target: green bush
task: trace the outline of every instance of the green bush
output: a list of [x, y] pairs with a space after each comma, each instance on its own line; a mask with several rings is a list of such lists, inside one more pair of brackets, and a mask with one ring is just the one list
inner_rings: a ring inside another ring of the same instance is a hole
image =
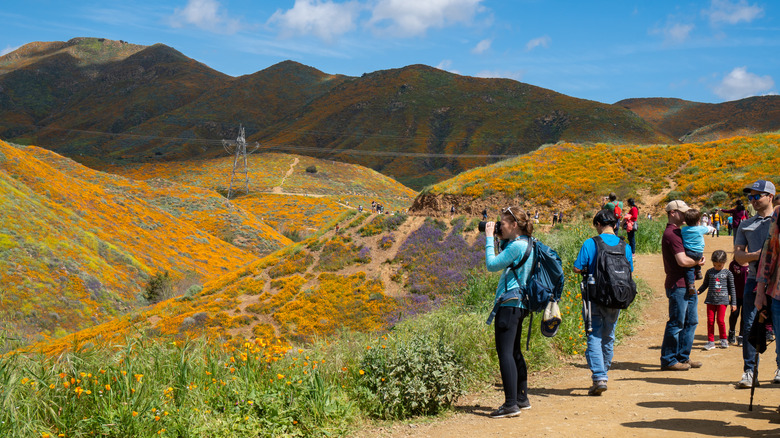
[[143, 298], [148, 302], [153, 304], [165, 300], [174, 296], [172, 281], [167, 270], [166, 272], [154, 274], [145, 287], [143, 294]]
[[365, 353], [361, 365], [361, 371], [365, 373], [358, 378], [358, 394], [364, 408], [369, 414], [382, 418], [407, 418], [420, 415], [433, 415], [451, 406], [464, 391], [463, 382], [464, 369], [451, 346], [440, 339], [434, 340], [425, 335], [419, 335], [406, 342], [392, 343], [386, 348], [372, 348]]

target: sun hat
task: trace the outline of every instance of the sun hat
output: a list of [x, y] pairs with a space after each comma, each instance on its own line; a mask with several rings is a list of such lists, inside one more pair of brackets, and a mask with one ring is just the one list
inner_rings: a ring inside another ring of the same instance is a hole
[[670, 202], [665, 206], [665, 211], [670, 212], [676, 210], [677, 210], [684, 213], [690, 209], [690, 208], [684, 201], [678, 200], [674, 200]]

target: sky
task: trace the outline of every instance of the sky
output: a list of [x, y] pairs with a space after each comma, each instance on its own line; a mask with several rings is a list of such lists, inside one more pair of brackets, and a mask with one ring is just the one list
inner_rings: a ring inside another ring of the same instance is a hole
[[780, 87], [780, 3], [776, 0], [702, 0], [698, 1], [632, 0], [348, 0], [79, 0], [3, 0], [0, 10], [0, 56], [32, 41], [66, 41], [75, 37], [98, 37], [145, 45], [163, 43], [231, 77], [253, 73], [285, 60], [296, 61], [330, 74], [356, 75], [415, 64], [424, 64], [465, 76], [509, 78], [576, 97], [609, 103], [632, 97], [673, 97], [700, 102], [717, 103], [757, 95], [778, 94]]

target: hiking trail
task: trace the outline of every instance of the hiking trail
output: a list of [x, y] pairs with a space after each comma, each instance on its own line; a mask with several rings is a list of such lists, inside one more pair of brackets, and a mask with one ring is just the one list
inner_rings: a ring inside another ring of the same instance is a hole
[[[698, 311], [699, 318], [691, 358], [703, 362], [702, 368], [685, 371], [660, 371], [660, 347], [668, 313], [668, 301], [665, 296], [663, 263], [660, 254], [636, 255], [635, 275], [648, 283], [654, 292], [643, 310], [643, 322], [636, 333], [616, 346], [607, 391], [600, 397], [587, 397], [587, 390], [591, 383], [590, 372], [583, 356], [577, 356], [561, 368], [529, 375], [529, 393], [532, 409], [523, 411], [517, 418], [491, 419], [487, 415], [504, 401], [498, 377], [495, 389], [462, 397], [457, 403], [454, 412], [438, 418], [360, 430], [353, 436], [408, 437], [566, 437], [576, 435], [582, 437], [780, 437], [780, 415], [776, 412], [780, 401], [780, 385], [771, 384], [776, 366], [773, 342], [762, 356], [758, 375], [761, 386], [756, 388], [753, 411], [748, 411], [750, 389], [735, 389], [734, 384], [742, 375], [742, 347], [731, 346], [727, 349], [703, 350], [707, 335], [705, 293], [699, 296]], [[719, 237], [705, 236], [707, 257], [716, 249], [725, 249], [731, 259], [732, 239], [724, 234]], [[717, 342], [719, 332], [715, 326], [715, 338]], [[712, 265], [708, 261], [704, 268], [709, 269]]]

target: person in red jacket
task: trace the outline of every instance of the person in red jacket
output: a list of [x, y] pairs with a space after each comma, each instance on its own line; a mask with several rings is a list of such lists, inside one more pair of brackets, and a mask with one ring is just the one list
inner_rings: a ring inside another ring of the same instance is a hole
[[626, 227], [629, 246], [630, 246], [633, 254], [636, 252], [636, 248], [635, 233], [637, 229], [637, 223], [639, 215], [637, 207], [633, 198], [629, 198], [627, 201], [629, 208], [629, 210], [625, 217]]

